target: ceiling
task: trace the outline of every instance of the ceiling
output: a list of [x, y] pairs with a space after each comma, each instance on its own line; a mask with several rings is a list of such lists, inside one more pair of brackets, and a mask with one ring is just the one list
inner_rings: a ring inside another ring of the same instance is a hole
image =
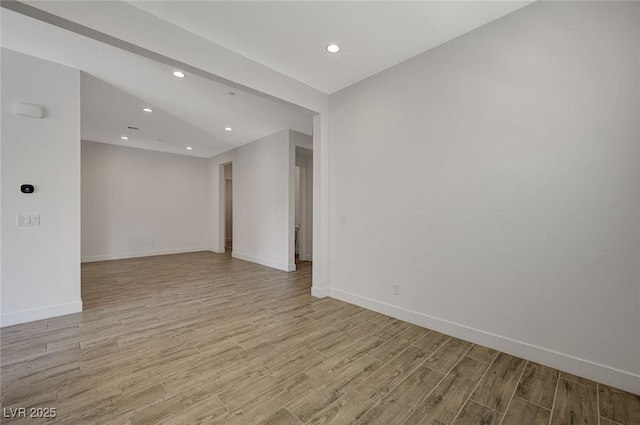
[[[134, 1], [130, 9], [144, 12], [295, 79], [329, 94], [474, 29], [526, 5], [532, 1], [414, 1], [350, 2], [298, 1]], [[312, 117], [299, 109], [192, 74], [183, 79], [173, 77], [169, 66], [2, 8], [1, 43], [4, 47], [82, 70], [82, 139], [193, 156], [210, 157], [287, 128], [308, 134], [312, 133]], [[91, 10], [90, 3], [80, 13], [80, 2], [53, 2], [29, 2], [49, 12], [68, 18], [76, 11], [81, 14]], [[325, 46], [333, 41], [341, 45], [341, 51], [335, 54], [326, 53]], [[153, 113], [142, 113], [142, 107], [152, 107]], [[118, 15], [104, 18], [118, 21]], [[129, 126], [140, 128], [130, 131]]]
[[[1, 43], [3, 47], [82, 70], [81, 137], [85, 140], [201, 157], [210, 157], [288, 128], [307, 134], [312, 134], [312, 118], [298, 111], [288, 108], [283, 105], [195, 75], [180, 79], [171, 76], [174, 68], [2, 8], [1, 25]], [[153, 113], [142, 112], [143, 107], [152, 107]], [[129, 130], [129, 125], [140, 130]], [[225, 131], [228, 126], [233, 131]], [[124, 135], [129, 140], [121, 140]]]
[[[332, 93], [532, 3], [531, 1], [278, 1], [129, 1], [132, 5], [326, 93]], [[328, 43], [337, 43], [341, 48], [340, 53], [330, 54], [324, 49]]]

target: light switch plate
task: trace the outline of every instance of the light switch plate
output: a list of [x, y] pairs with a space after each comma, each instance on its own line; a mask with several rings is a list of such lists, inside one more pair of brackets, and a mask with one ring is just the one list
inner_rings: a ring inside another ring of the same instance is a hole
[[40, 219], [39, 215], [35, 214], [18, 214], [17, 217], [17, 226], [39, 226], [40, 224]]

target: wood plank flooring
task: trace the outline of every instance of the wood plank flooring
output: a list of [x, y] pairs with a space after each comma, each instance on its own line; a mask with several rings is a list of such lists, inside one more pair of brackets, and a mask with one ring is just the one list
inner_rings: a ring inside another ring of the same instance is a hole
[[[287, 273], [231, 258], [229, 254], [194, 253], [83, 264], [81, 274], [85, 312], [1, 329], [1, 398], [3, 424], [144, 425], [148, 424], [279, 425], [640, 425], [640, 396], [626, 392], [329, 298], [317, 299], [310, 296], [311, 264], [301, 262], [297, 272]], [[21, 408], [56, 408], [55, 419], [22, 418], [14, 414]]]

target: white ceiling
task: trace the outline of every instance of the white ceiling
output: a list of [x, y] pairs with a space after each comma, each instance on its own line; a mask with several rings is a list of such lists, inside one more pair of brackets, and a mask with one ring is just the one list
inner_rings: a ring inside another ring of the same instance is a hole
[[[532, 3], [528, 1], [251, 1], [129, 1], [136, 7], [249, 58], [328, 94], [332, 93]], [[326, 53], [325, 46], [330, 43], [338, 43], [342, 50], [336, 54]]]
[[[326, 93], [331, 93], [474, 29], [526, 5], [533, 1], [380, 1], [331, 2], [317, 1], [134, 1], [129, 9], [146, 13], [226, 48]], [[82, 135], [82, 139], [201, 157], [210, 157], [287, 128], [311, 135], [313, 119], [301, 111], [196, 75], [189, 75], [184, 80], [173, 77], [169, 66], [2, 8], [1, 43], [4, 47], [82, 70]], [[30, 1], [29, 4], [69, 19], [91, 13], [93, 6], [88, 2]], [[341, 51], [333, 56], [324, 47], [331, 42], [340, 43]], [[125, 25], [125, 17], [105, 15], [105, 19]], [[149, 106], [155, 110], [152, 114], [144, 114], [140, 108]], [[139, 127], [138, 131], [128, 130], [128, 126]], [[224, 127], [233, 127], [233, 132], [224, 131]], [[120, 139], [124, 134], [130, 138], [125, 141]]]
[[[282, 130], [288, 128], [307, 134], [312, 133], [312, 118], [282, 105], [195, 75], [189, 75], [183, 79], [173, 78], [171, 67], [2, 8], [1, 25], [1, 43], [3, 47], [82, 70], [87, 74], [82, 76], [81, 136], [83, 140], [93, 141], [194, 156], [210, 157]], [[151, 107], [154, 111], [151, 115], [141, 111], [142, 107]], [[139, 127], [138, 131], [128, 130], [128, 126]], [[120, 136], [128, 136], [129, 140], [121, 140]], [[225, 127], [232, 127], [232, 132], [225, 131]], [[187, 151], [186, 146], [191, 146], [194, 150]]]

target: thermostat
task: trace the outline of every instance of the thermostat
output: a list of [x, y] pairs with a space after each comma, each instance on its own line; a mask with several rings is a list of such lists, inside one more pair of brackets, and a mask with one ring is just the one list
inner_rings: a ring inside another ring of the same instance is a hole
[[33, 185], [29, 184], [22, 184], [20, 188], [21, 192], [24, 193], [29, 194], [34, 192], [35, 190]]

